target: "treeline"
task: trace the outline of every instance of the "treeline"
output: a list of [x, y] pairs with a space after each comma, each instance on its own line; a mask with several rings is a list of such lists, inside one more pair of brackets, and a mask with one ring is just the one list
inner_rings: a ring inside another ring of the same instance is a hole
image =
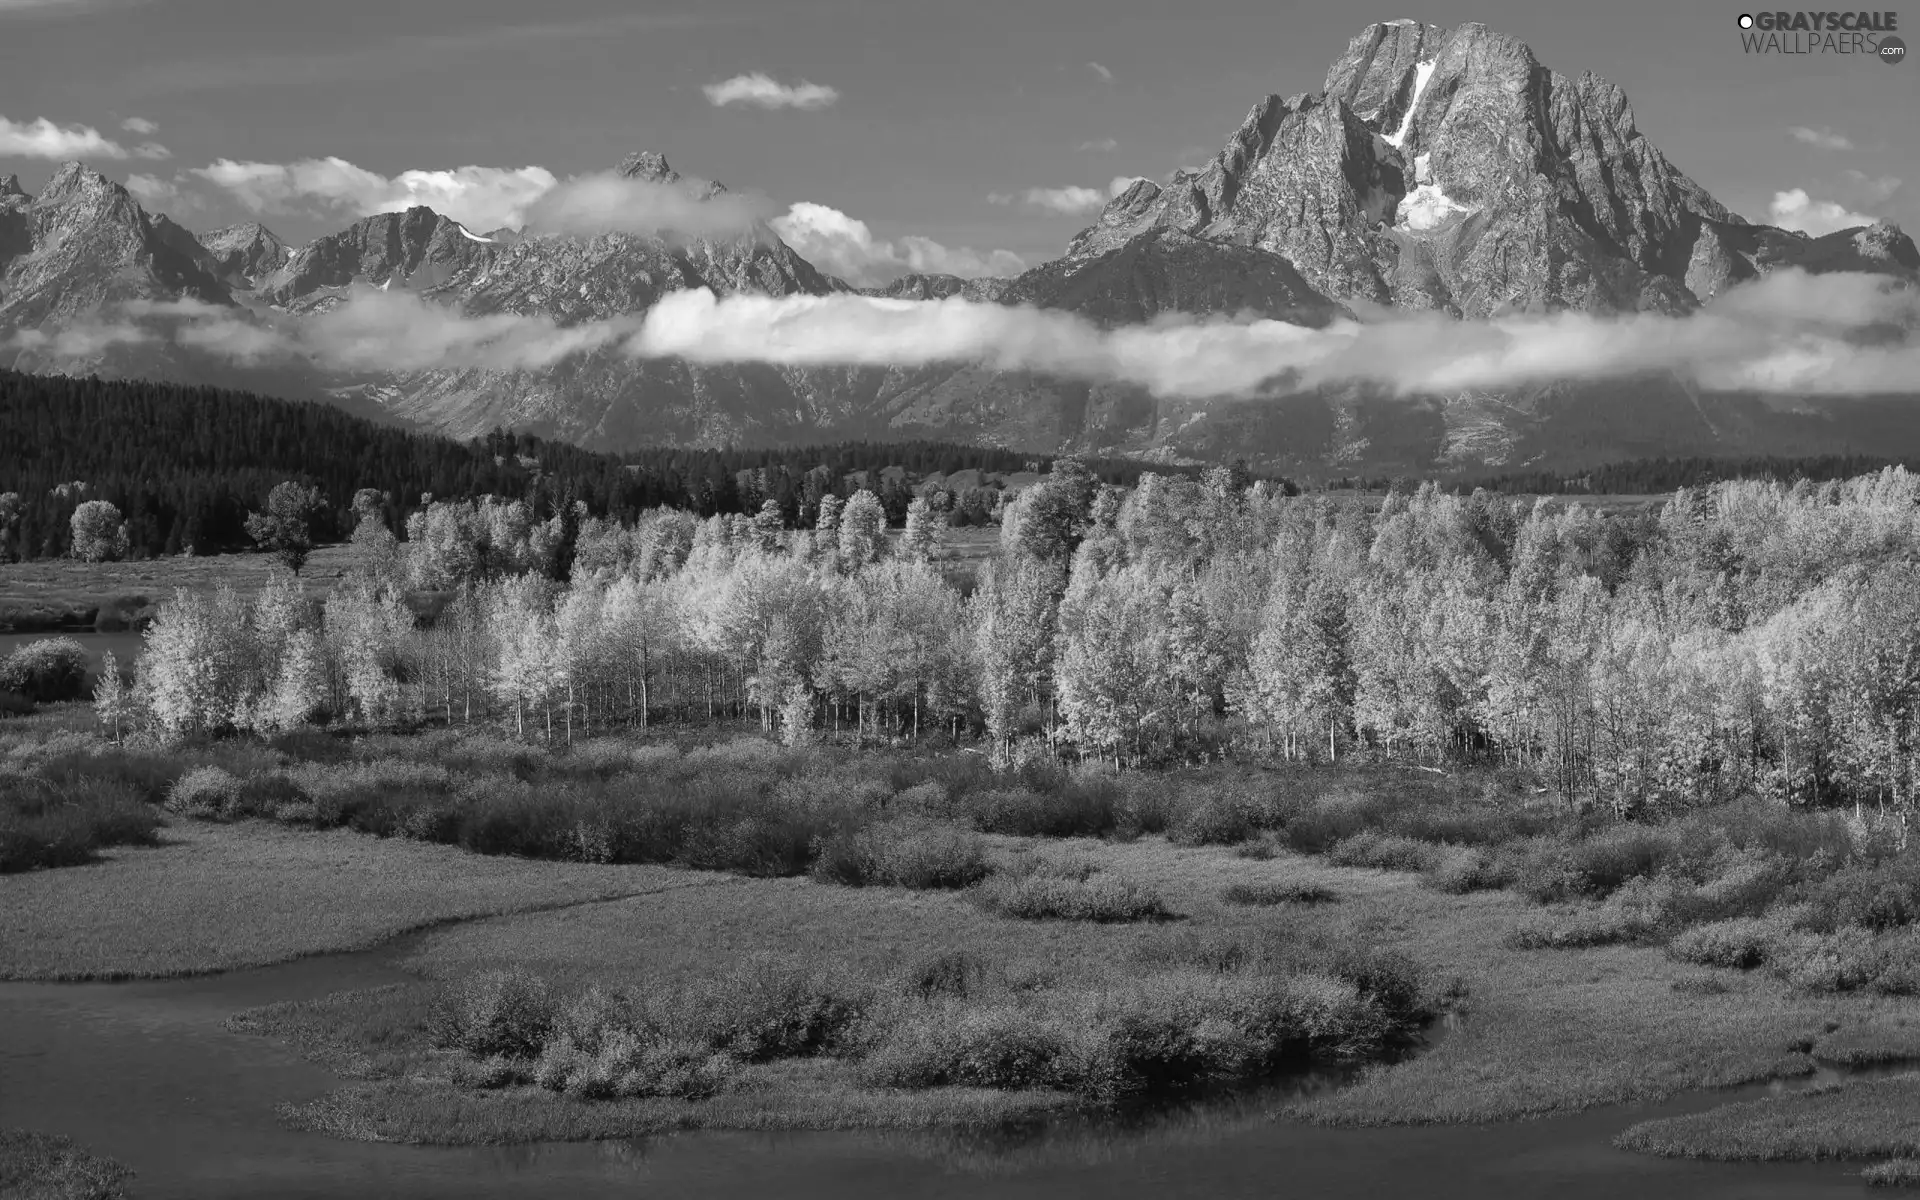
[[1693, 457], [1636, 459], [1572, 472], [1543, 470], [1503, 473], [1450, 483], [1450, 489], [1464, 495], [1478, 488], [1510, 495], [1573, 494], [1606, 495], [1654, 495], [1741, 479], [1770, 480], [1789, 484], [1801, 480], [1817, 483], [1853, 478], [1899, 464], [1896, 460], [1871, 455], [1849, 454], [1798, 457], [1764, 456], [1736, 458]]
[[[286, 401], [219, 389], [142, 381], [109, 381], [0, 371], [0, 444], [9, 448], [0, 473], [0, 493], [15, 493], [0, 534], [0, 556], [47, 559], [71, 552], [71, 514], [85, 500], [111, 502], [125, 520], [127, 553], [134, 557], [215, 553], [252, 548], [245, 522], [274, 486], [288, 479], [319, 488], [326, 502], [312, 533], [317, 542], [340, 540], [355, 528], [354, 496], [365, 489], [382, 496], [384, 522], [397, 530], [432, 497], [470, 500], [486, 495], [523, 501], [540, 520], [583, 504], [591, 515], [631, 523], [647, 509], [672, 506], [703, 516], [759, 511], [768, 498], [777, 501], [790, 523], [803, 523], [825, 493], [845, 498], [870, 485], [898, 526], [912, 497], [913, 478], [879, 478], [887, 467], [902, 467], [913, 477], [977, 469], [994, 474], [1045, 471], [1052, 457], [933, 441], [865, 442], [759, 450], [658, 448], [616, 457], [501, 429], [468, 443], [377, 424], [323, 403]], [[995, 487], [955, 498], [955, 523], [985, 523], [994, 518]], [[1090, 469], [1107, 482], [1131, 485], [1146, 467], [1118, 460], [1095, 460]]]
[[[1358, 496], [1295, 495], [1220, 467], [1194, 478], [1148, 475], [1124, 492], [1066, 459], [1004, 507], [998, 553], [966, 597], [933, 570], [940, 533], [927, 497], [914, 500], [904, 537], [889, 540], [873, 493], [825, 504], [813, 529], [788, 529], [772, 503], [750, 518], [653, 511], [629, 526], [587, 517], [576, 532], [567, 584], [553, 564], [559, 534], [511, 503], [439, 507], [415, 518], [402, 544], [370, 514], [355, 535], [362, 566], [316, 612], [289, 582], [249, 605], [230, 594], [174, 600], [153, 628], [135, 692], [108, 697], [110, 720], [182, 734], [280, 730], [319, 720], [380, 727], [494, 722], [528, 737], [567, 739], [658, 720], [751, 716], [795, 744], [837, 727], [867, 738], [979, 737], [999, 762], [1060, 753], [1130, 765], [1248, 755], [1515, 763], [1540, 772], [1570, 804], [1587, 797], [1626, 811], [1761, 794], [1799, 803], [1915, 803], [1920, 777], [1920, 478], [1900, 469], [1829, 484], [1737, 482], [1679, 491], [1657, 511], [1618, 518], [1584, 507], [1423, 488], [1374, 506]], [[447, 606], [424, 628], [402, 600], [421, 587], [438, 589]]]

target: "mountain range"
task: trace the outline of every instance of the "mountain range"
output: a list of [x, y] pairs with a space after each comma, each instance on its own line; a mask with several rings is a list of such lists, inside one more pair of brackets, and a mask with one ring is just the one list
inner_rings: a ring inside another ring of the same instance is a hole
[[[402, 289], [471, 314], [539, 315], [565, 326], [640, 314], [676, 289], [821, 297], [857, 291], [903, 299], [961, 299], [1071, 311], [1110, 328], [1173, 314], [1261, 315], [1311, 327], [1391, 309], [1476, 321], [1516, 313], [1689, 314], [1733, 287], [1778, 269], [1869, 272], [1920, 285], [1920, 251], [1896, 226], [1873, 225], [1816, 238], [1742, 220], [1687, 177], [1642, 135], [1621, 89], [1590, 73], [1573, 79], [1543, 67], [1525, 44], [1475, 23], [1449, 28], [1401, 20], [1368, 26], [1330, 67], [1319, 91], [1261, 98], [1205, 168], [1127, 187], [1056, 259], [1008, 280], [911, 275], [865, 290], [816, 269], [762, 222], [734, 237], [672, 240], [623, 232], [571, 237], [474, 230], [426, 207], [378, 215], [296, 248], [254, 222], [196, 236], [82, 163], [65, 163], [36, 196], [0, 180], [0, 367], [215, 383], [338, 404], [463, 437], [502, 425], [607, 451], [650, 445], [792, 444], [858, 437], [941, 437], [1037, 451], [1083, 450], [1185, 460], [1243, 457], [1301, 474], [1577, 466], [1638, 456], [1920, 452], [1920, 396], [1824, 397], [1706, 391], [1672, 374], [1396, 396], [1366, 385], [1268, 386], [1258, 395], [1170, 401], [1136, 385], [1089, 382], [960, 362], [918, 367], [792, 367], [633, 358], [606, 344], [535, 369], [385, 367], [346, 372], [310, 363], [243, 366], [168, 339], [98, 335], [133, 305], [210, 304], [263, 322], [330, 310], [359, 288]], [[618, 168], [624, 179], [691, 188], [658, 154], [635, 154]]]

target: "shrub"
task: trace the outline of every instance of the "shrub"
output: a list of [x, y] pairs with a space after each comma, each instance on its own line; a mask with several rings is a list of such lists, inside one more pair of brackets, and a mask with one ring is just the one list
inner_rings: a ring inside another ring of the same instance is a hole
[[152, 808], [138, 799], [133, 789], [118, 780], [86, 778], [56, 781], [16, 778], [0, 782], [0, 874], [76, 865], [92, 861], [98, 848], [117, 845], [154, 845], [161, 820]]
[[1567, 851], [1567, 864], [1578, 879], [1581, 893], [1598, 898], [1606, 897], [1633, 878], [1650, 878], [1675, 856], [1678, 839], [1670, 832], [1630, 823], [1612, 826], [1569, 844]]
[[1025, 873], [991, 877], [976, 893], [977, 901], [987, 910], [1008, 917], [1027, 920], [1056, 919], [1105, 923], [1119, 923], [1168, 918], [1172, 915], [1157, 892], [1143, 884], [1103, 875], [1080, 876], [1036, 870]]
[[1119, 805], [1118, 787], [1106, 779], [1058, 783], [1053, 790], [1039, 791], [1028, 788], [1004, 789], [982, 792], [968, 798], [973, 823], [982, 832], [1034, 837], [1101, 836], [1115, 830]]
[[1245, 906], [1275, 906], [1283, 904], [1312, 904], [1331, 903], [1338, 899], [1337, 893], [1323, 885], [1293, 881], [1259, 883], [1237, 883], [1229, 885], [1220, 892], [1221, 898], [1226, 903]]
[[708, 1046], [744, 1061], [755, 1062], [832, 1052], [846, 1044], [870, 1008], [871, 998], [866, 992], [849, 990], [804, 966], [764, 957], [719, 980], [711, 981], [676, 998], [677, 1013], [657, 1020]]
[[1055, 1013], [1044, 1012], [1032, 1004], [1006, 1003], [988, 1006], [937, 1004], [894, 1024], [862, 1063], [861, 1074], [868, 1083], [884, 1087], [917, 1088], [968, 1086], [1015, 1090], [1071, 1087], [1080, 1073], [1074, 1069], [1074, 1060], [1088, 1058], [1087, 1048], [1077, 1044], [1088, 1036]]
[[1118, 988], [1094, 992], [1048, 992], [986, 1004], [939, 1000], [908, 1013], [890, 1027], [861, 1065], [867, 1082], [892, 1087], [976, 1086], [1008, 1089], [1051, 1088], [1103, 1103], [1174, 1095], [1194, 1087], [1259, 1079], [1289, 1060], [1348, 1057], [1376, 1049], [1392, 1028], [1382, 1006], [1346, 980], [1310, 973], [1288, 976], [1174, 970], [1156, 973]]
[[1643, 941], [1653, 936], [1661, 925], [1662, 915], [1657, 896], [1649, 887], [1614, 896], [1603, 904], [1563, 906], [1535, 916], [1511, 931], [1507, 937], [1507, 944], [1517, 949], [1567, 949]]
[[1832, 933], [1796, 931], [1784, 934], [1769, 947], [1768, 964], [1772, 972], [1795, 988], [1818, 992], [1840, 992], [1856, 990], [1873, 982], [1884, 966], [1870, 933], [1860, 928], [1844, 928]]
[[989, 974], [986, 962], [976, 955], [966, 951], [939, 951], [911, 965], [903, 975], [902, 986], [905, 991], [924, 1000], [939, 996], [965, 998], [981, 988]]
[[1368, 829], [1333, 844], [1327, 851], [1328, 860], [1338, 865], [1415, 872], [1426, 871], [1437, 865], [1443, 853], [1436, 847], [1409, 837], [1379, 833]]
[[540, 1052], [557, 1015], [551, 991], [544, 979], [518, 968], [484, 971], [465, 979], [445, 991], [431, 1013], [429, 1026], [434, 1042], [441, 1047], [459, 1049], [477, 1057], [531, 1058]]
[[1167, 830], [1168, 839], [1177, 845], [1230, 845], [1243, 842], [1259, 831], [1256, 816], [1238, 796], [1211, 796], [1182, 813]]
[[1481, 849], [1446, 848], [1424, 872], [1427, 885], [1440, 892], [1457, 895], [1503, 887], [1510, 880], [1501, 863], [1492, 855]]
[[1773, 941], [1783, 932], [1779, 922], [1742, 916], [1687, 928], [1668, 943], [1667, 954], [1675, 960], [1700, 965], [1748, 970], [1763, 965]]
[[178, 779], [169, 791], [166, 803], [167, 810], [183, 815], [213, 818], [227, 817], [235, 814], [241, 805], [242, 791], [240, 781], [227, 771], [217, 766], [204, 766], [193, 769]]
[[875, 823], [836, 834], [821, 841], [811, 871], [816, 880], [853, 886], [880, 885], [920, 889], [965, 888], [985, 878], [990, 870], [984, 845], [979, 838], [944, 825], [917, 818]]
[[38, 703], [53, 703], [80, 699], [88, 693], [89, 654], [78, 641], [69, 637], [55, 637], [29, 641], [19, 646], [0, 663], [0, 692], [16, 693]]
[[1682, 923], [1711, 922], [1734, 918], [1759, 916], [1789, 891], [1798, 872], [1797, 864], [1785, 857], [1763, 849], [1755, 848], [1716, 853], [1705, 866], [1706, 881], [1696, 888], [1676, 896], [1673, 916]]
[[1854, 863], [1840, 869], [1816, 886], [1808, 897], [1813, 909], [1810, 920], [1818, 928], [1830, 931], [1853, 925], [1881, 931], [1920, 920], [1920, 855], [1911, 854], [1876, 864]]

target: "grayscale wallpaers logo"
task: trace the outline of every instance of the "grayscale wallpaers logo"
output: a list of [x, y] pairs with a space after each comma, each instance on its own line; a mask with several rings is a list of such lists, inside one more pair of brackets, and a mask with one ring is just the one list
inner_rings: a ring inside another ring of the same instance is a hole
[[1777, 12], [1743, 13], [1737, 19], [1744, 51], [1750, 54], [1841, 54], [1875, 58], [1890, 63], [1902, 62], [1907, 54], [1904, 41], [1894, 34], [1898, 27], [1897, 12]]

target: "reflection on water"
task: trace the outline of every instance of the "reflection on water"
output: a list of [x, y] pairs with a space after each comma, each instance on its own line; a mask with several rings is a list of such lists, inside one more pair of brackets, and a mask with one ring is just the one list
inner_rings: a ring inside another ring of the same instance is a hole
[[[1726, 1165], [1655, 1159], [1614, 1150], [1610, 1139], [1630, 1123], [1822, 1081], [1822, 1076], [1644, 1107], [1498, 1125], [1328, 1129], [1274, 1119], [1276, 1109], [1350, 1081], [1351, 1071], [1315, 1071], [1255, 1092], [1097, 1120], [1083, 1114], [986, 1133], [704, 1133], [596, 1143], [437, 1148], [347, 1142], [286, 1130], [272, 1116], [275, 1104], [316, 1098], [340, 1082], [272, 1041], [226, 1032], [220, 1022], [241, 1007], [405, 980], [396, 965], [405, 942], [376, 951], [194, 980], [124, 984], [0, 984], [0, 1122], [68, 1134], [135, 1169], [134, 1194], [143, 1200], [282, 1197], [294, 1200], [554, 1197], [932, 1197], [968, 1200], [1077, 1197], [1152, 1200], [1420, 1195], [1421, 1200], [1552, 1197], [1556, 1200], [1643, 1200], [1859, 1197], [1859, 1180], [1843, 1165]], [[1429, 1043], [1450, 1031], [1442, 1023], [1428, 1033]]]

